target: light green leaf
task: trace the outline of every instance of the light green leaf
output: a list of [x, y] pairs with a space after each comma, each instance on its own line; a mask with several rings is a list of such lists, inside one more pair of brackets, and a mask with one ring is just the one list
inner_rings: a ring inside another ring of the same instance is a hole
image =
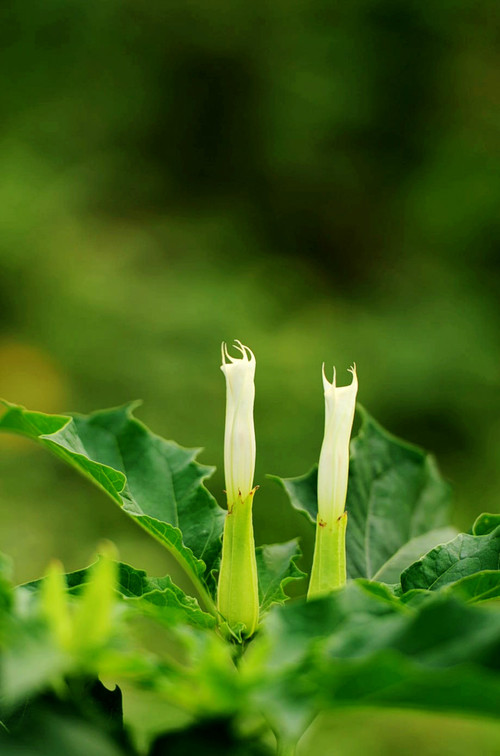
[[437, 546], [403, 572], [401, 576], [401, 588], [403, 593], [412, 589], [419, 589], [436, 590], [463, 578], [485, 570], [500, 570], [500, 525], [486, 535], [477, 536], [462, 533], [448, 543]]
[[0, 420], [0, 431], [9, 431], [30, 437], [78, 470], [104, 491], [130, 516], [169, 549], [190, 575], [206, 600], [210, 604], [203, 578], [217, 559], [221, 548], [220, 541], [225, 513], [205, 487], [204, 480], [212, 474], [213, 468], [198, 464], [195, 460], [198, 450], [184, 448], [171, 441], [167, 441], [152, 433], [132, 415], [133, 405], [97, 412], [87, 416], [60, 416], [28, 411], [21, 407], [5, 403], [7, 410]]
[[301, 552], [297, 538], [287, 542], [261, 546], [256, 549], [256, 555], [258, 574], [260, 610], [262, 614], [274, 603], [282, 604], [289, 598], [283, 589], [291, 581], [301, 579], [307, 576], [296, 566], [296, 562], [301, 556]]
[[[418, 448], [401, 441], [385, 431], [366, 411], [358, 406], [357, 412], [361, 414], [362, 424], [359, 434], [351, 443], [351, 456], [346, 507], [348, 518], [346, 542], [348, 577], [365, 577], [389, 583], [396, 583], [402, 570], [437, 544], [450, 539], [457, 532], [447, 525], [450, 496], [449, 486], [439, 475], [433, 458]], [[284, 488], [290, 499], [292, 506], [305, 515], [310, 522], [316, 523], [317, 507], [317, 466], [302, 477], [283, 479], [273, 476]]]

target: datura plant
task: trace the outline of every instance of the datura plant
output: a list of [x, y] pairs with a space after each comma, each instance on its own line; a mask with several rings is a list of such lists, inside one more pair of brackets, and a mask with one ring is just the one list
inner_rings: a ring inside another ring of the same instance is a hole
[[[195, 461], [197, 452], [156, 436], [134, 416], [135, 404], [83, 415], [48, 415], [4, 401], [0, 431], [26, 436], [87, 478], [173, 556], [186, 574], [191, 590], [182, 590], [168, 574], [158, 577], [120, 561], [111, 543], [100, 546], [95, 563], [67, 575], [59, 562], [51, 562], [44, 577], [16, 587], [12, 584], [9, 558], [0, 556], [0, 752], [6, 754], [170, 756], [181, 753], [254, 754], [301, 754], [300, 738], [318, 714], [346, 707], [398, 707], [498, 716], [500, 695], [500, 514], [480, 514], [468, 533], [457, 533], [449, 523], [450, 490], [429, 454], [388, 434], [356, 401], [358, 385], [354, 367], [350, 384], [339, 387], [323, 373], [325, 424], [318, 466], [298, 477], [261, 479], [309, 521], [315, 540], [310, 578], [296, 565], [301, 558], [298, 540], [255, 546], [252, 516], [256, 444], [253, 416], [256, 361], [250, 348], [237, 341], [234, 349], [222, 348], [222, 369], [227, 387], [224, 448], [226, 508], [221, 507], [205, 485], [214, 470]], [[135, 711], [156, 711], [154, 724]], [[355, 415], [357, 432], [350, 441]]]

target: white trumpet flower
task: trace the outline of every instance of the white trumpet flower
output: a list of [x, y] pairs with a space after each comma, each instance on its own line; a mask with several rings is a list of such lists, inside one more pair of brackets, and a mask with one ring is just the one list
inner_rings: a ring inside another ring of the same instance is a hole
[[242, 358], [235, 358], [229, 355], [226, 343], [222, 344], [222, 370], [226, 379], [226, 411], [224, 453], [225, 475], [228, 509], [240, 498], [246, 499], [253, 487], [256, 451], [256, 447], [253, 414], [255, 391], [254, 383], [256, 363], [255, 357], [249, 348], [236, 341], [236, 347], [242, 354]]
[[226, 344], [222, 344], [222, 369], [226, 380], [226, 410], [224, 456], [226, 489], [228, 512], [225, 522], [217, 600], [219, 612], [232, 629], [240, 629], [248, 637], [256, 630], [259, 613], [258, 585], [252, 517], [252, 504], [255, 491], [253, 484], [256, 450], [253, 411], [255, 392], [254, 382], [256, 361], [252, 351], [237, 340], [235, 346], [243, 356], [236, 358], [229, 355]]
[[335, 368], [331, 384], [326, 377], [323, 364], [323, 381], [325, 401], [325, 428], [318, 469], [318, 513], [314, 556], [308, 598], [326, 593], [344, 584], [346, 580], [345, 547], [345, 534], [348, 514], [344, 511], [347, 491], [349, 464], [349, 445], [353, 422], [358, 384], [355, 365], [351, 368], [352, 380], [350, 385], [343, 387], [336, 387]]

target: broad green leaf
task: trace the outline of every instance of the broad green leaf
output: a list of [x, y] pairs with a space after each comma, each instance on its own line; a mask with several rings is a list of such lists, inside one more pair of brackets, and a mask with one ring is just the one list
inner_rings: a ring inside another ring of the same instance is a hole
[[403, 593], [412, 589], [419, 589], [436, 590], [463, 578], [485, 570], [500, 570], [500, 525], [493, 530], [485, 535], [478, 536], [461, 533], [448, 543], [435, 547], [419, 560], [406, 569], [401, 576], [401, 588]]
[[103, 490], [134, 519], [171, 551], [185, 569], [190, 573], [198, 588], [207, 593], [201, 582], [206, 570], [210, 570], [220, 551], [222, 530], [225, 513], [205, 487], [204, 480], [212, 474], [213, 468], [198, 464], [195, 460], [198, 450], [184, 448], [171, 441], [167, 441], [152, 433], [132, 415], [133, 405], [97, 412], [87, 416], [59, 416], [27, 411], [21, 407], [5, 403], [7, 409], [0, 421], [0, 430], [22, 434], [31, 438], [77, 469]]
[[[351, 444], [351, 456], [346, 509], [348, 514], [347, 537], [347, 567], [349, 578], [363, 577], [394, 584], [403, 569], [436, 545], [450, 539], [457, 532], [447, 525], [450, 496], [449, 486], [439, 475], [433, 458], [418, 448], [397, 439], [377, 424], [365, 410], [357, 407], [362, 419], [361, 431]], [[317, 513], [317, 466], [302, 477], [283, 479], [271, 476], [282, 485], [289, 497], [292, 505], [315, 524]]]
[[[129, 607], [134, 608], [159, 620], [168, 624], [184, 621], [201, 628], [210, 628], [215, 626], [215, 619], [212, 615], [202, 611], [196, 599], [187, 595], [177, 586], [173, 582], [169, 576], [159, 577], [149, 577], [145, 571], [136, 569], [125, 563], [117, 563], [117, 581], [116, 588]], [[66, 574], [66, 582], [70, 593], [79, 595], [84, 587], [88, 586], [95, 564], [87, 568]], [[44, 580], [37, 580], [24, 585], [20, 588], [38, 592]]]
[[291, 581], [301, 579], [307, 576], [295, 565], [301, 554], [297, 538], [288, 542], [261, 546], [256, 549], [256, 555], [258, 574], [260, 609], [261, 613], [266, 611], [271, 605], [277, 603], [282, 604], [289, 598], [283, 589]]

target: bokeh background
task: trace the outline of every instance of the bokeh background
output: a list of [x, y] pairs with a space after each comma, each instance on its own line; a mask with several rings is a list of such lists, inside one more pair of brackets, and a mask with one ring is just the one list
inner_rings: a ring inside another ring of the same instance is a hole
[[[307, 565], [312, 534], [264, 474], [299, 475], [317, 460], [323, 428], [320, 363], [335, 364], [342, 380], [353, 360], [358, 364], [360, 401], [391, 431], [433, 450], [456, 491], [455, 524], [465, 529], [482, 510], [498, 511], [500, 480], [500, 149], [500, 59], [498, 39], [500, 8], [494, 1], [448, 0], [257, 1], [227, 0], [104, 0], [4, 0], [0, 10], [0, 395], [35, 410], [85, 412], [143, 398], [138, 416], [159, 433], [188, 446], [205, 446], [201, 461], [222, 467], [224, 384], [220, 369], [220, 341], [238, 338], [252, 347], [258, 360], [256, 414], [258, 441], [256, 535], [259, 543], [302, 535]], [[19, 581], [38, 576], [52, 556], [61, 557], [69, 570], [85, 565], [102, 537], [114, 540], [123, 559], [158, 574], [174, 568], [162, 551], [87, 483], [38, 450], [18, 440], [2, 439], [0, 450], [0, 548], [13, 556]], [[307, 742], [307, 751], [340, 754], [492, 754], [500, 752], [500, 726], [440, 718], [388, 717], [357, 717], [320, 723]], [[222, 471], [209, 484], [221, 499]]]

